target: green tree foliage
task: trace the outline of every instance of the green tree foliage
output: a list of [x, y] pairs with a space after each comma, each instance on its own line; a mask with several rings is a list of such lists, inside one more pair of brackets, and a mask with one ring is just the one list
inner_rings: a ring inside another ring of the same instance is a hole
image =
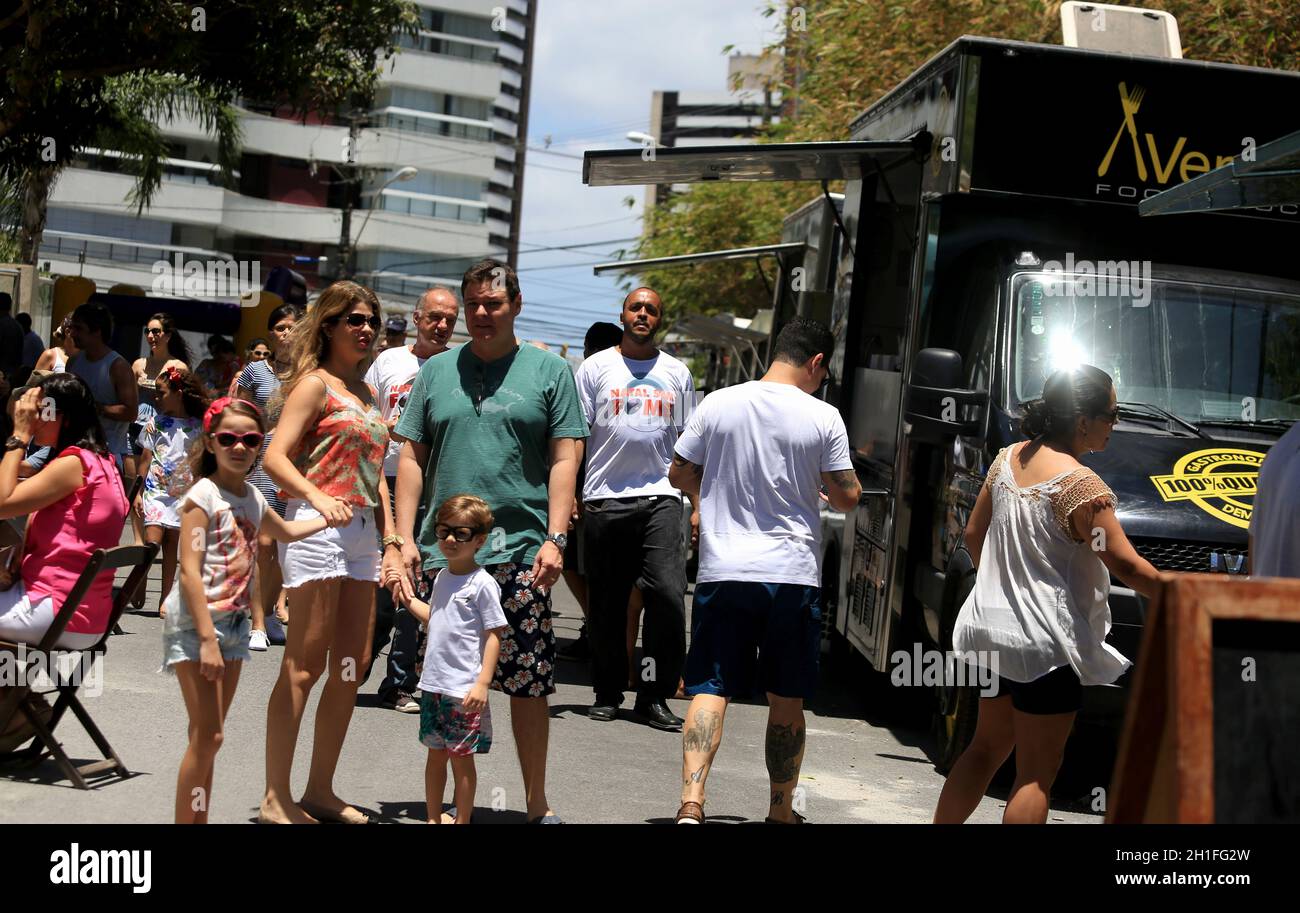
[[[0, 5], [0, 58], [6, 62], [0, 81], [0, 204], [7, 224], [15, 224], [14, 215], [39, 237], [45, 199], [59, 171], [75, 158], [77, 149], [102, 144], [130, 155], [127, 166], [138, 176], [132, 202], [145, 205], [160, 181], [167, 146], [154, 121], [176, 114], [190, 115], [218, 139], [220, 163], [229, 168], [238, 152], [238, 130], [232, 104], [241, 97], [278, 102], [296, 112], [331, 111], [370, 97], [381, 70], [377, 60], [393, 57], [399, 32], [413, 33], [419, 24], [413, 5], [403, 0], [283, 0], [253, 3], [223, 0], [200, 3], [165, 0], [11, 0]], [[34, 258], [36, 238], [28, 237], [23, 250]]]
[[[1056, 44], [1061, 44], [1060, 0], [805, 0], [783, 4], [770, 1], [762, 13], [778, 23], [783, 37], [767, 52], [784, 54], [784, 79], [778, 86], [787, 105], [781, 121], [761, 141], [843, 141], [854, 118], [931, 57], [963, 34]], [[718, 183], [698, 185], [646, 214], [644, 234], [631, 256], [645, 258], [779, 242], [782, 217], [820, 193], [813, 183]], [[1165, 0], [1157, 5], [1177, 18], [1185, 58], [1283, 69], [1300, 69], [1300, 19], [1295, 0]], [[745, 315], [771, 304], [771, 295], [753, 263], [725, 262], [670, 270], [647, 271], [627, 280], [651, 285], [661, 292], [671, 314], [728, 312]]]

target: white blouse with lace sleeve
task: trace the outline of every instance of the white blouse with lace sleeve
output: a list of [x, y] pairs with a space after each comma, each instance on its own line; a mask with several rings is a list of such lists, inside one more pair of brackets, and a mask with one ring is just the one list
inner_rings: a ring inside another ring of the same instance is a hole
[[1093, 510], [1118, 506], [1114, 494], [1092, 470], [1082, 466], [1033, 485], [1020, 487], [1007, 463], [1014, 448], [1003, 448], [990, 467], [986, 483], [992, 497], [992, 513], [973, 590], [960, 611], [954, 632], [954, 650], [976, 654], [967, 661], [998, 665], [997, 674], [1017, 682], [1030, 682], [1068, 664], [1086, 685], [1111, 683], [1132, 663], [1104, 641], [1110, 627], [1108, 571], [1092, 547], [1094, 540], [1080, 540], [1070, 526], [1072, 513], [1088, 504]]

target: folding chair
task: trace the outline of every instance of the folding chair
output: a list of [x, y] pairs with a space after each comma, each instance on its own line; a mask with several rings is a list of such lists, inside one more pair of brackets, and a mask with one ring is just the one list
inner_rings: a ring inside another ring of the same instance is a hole
[[[144, 475], [137, 474], [128, 495], [128, 511], [124, 526], [124, 532], [131, 528], [132, 520], [131, 513], [134, 509], [134, 504], [144, 485]], [[143, 603], [143, 590], [147, 584], [147, 578], [142, 578], [137, 590], [141, 595], [141, 603]], [[113, 624], [112, 635], [120, 635], [124, 633], [119, 624]], [[122, 588], [114, 586], [112, 595], [116, 598]], [[128, 606], [133, 604], [136, 593], [132, 593], [127, 602]]]
[[[109, 550], [98, 549], [94, 552], [39, 645], [25, 649], [47, 659], [53, 654], [54, 646], [98, 575], [129, 567], [133, 568], [124, 586], [114, 595], [111, 614], [103, 636], [91, 647], [80, 651], [59, 649], [64, 653], [80, 653], [75, 669], [65, 676], [60, 663], [44, 662], [46, 673], [53, 683], [58, 696], [47, 724], [43, 718], [43, 709], [35, 697], [28, 669], [22, 667], [19, 685], [0, 703], [0, 732], [20, 713], [36, 731], [36, 736], [27, 748], [0, 755], [0, 763], [19, 760], [33, 765], [48, 756], [54, 759], [66, 777], [81, 789], [87, 789], [86, 777], [107, 773], [123, 778], [130, 777], [129, 772], [76, 695], [89, 665], [106, 652], [110, 634], [126, 607], [129, 596], [145, 577], [159, 550], [159, 545], [123, 545]], [[105, 759], [79, 766], [74, 766], [53, 734], [68, 708], [72, 710]], [[29, 664], [19, 661], [20, 645], [0, 641], [0, 652], [12, 653], [16, 669]]]

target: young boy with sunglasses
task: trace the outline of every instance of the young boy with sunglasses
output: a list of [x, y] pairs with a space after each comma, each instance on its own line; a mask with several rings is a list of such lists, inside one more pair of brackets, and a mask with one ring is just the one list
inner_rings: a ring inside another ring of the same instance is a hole
[[407, 595], [400, 570], [391, 572], [383, 582], [393, 588], [394, 596], [429, 630], [420, 682], [420, 741], [429, 749], [425, 774], [428, 823], [443, 823], [441, 812], [449, 760], [454, 778], [455, 824], [470, 824], [476, 786], [474, 755], [488, 753], [493, 733], [487, 695], [501, 650], [501, 637], [508, 624], [500, 603], [501, 589], [495, 578], [477, 564], [475, 554], [484, 545], [493, 522], [492, 511], [481, 498], [457, 494], [440, 505], [435, 517], [438, 546], [449, 565], [436, 576], [428, 603]]

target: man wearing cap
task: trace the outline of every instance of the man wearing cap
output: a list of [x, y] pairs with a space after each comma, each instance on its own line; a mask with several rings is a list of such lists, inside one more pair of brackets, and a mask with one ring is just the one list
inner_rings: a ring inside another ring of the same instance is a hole
[[[404, 344], [407, 321], [401, 315], [388, 318], [385, 328], [389, 345], [374, 360], [364, 379], [376, 389], [381, 413], [390, 430], [398, 421], [407, 402], [415, 376], [429, 357], [447, 350], [459, 313], [459, 303], [455, 292], [445, 287], [433, 287], [422, 295], [413, 314], [417, 334], [414, 344]], [[392, 636], [393, 644], [388, 656], [387, 673], [377, 689], [381, 706], [407, 713], [419, 713], [419, 704], [414, 695], [418, 681], [416, 673], [418, 623], [410, 613], [396, 608], [390, 591], [381, 586], [377, 595], [376, 623], [370, 656], [372, 665]], [[384, 472], [391, 484], [389, 491], [395, 491], [398, 459], [402, 442], [394, 440], [390, 442], [384, 462]]]
[[397, 315], [388, 318], [385, 324], [385, 336], [377, 347], [377, 353], [405, 346], [406, 340], [407, 322], [404, 317]]

